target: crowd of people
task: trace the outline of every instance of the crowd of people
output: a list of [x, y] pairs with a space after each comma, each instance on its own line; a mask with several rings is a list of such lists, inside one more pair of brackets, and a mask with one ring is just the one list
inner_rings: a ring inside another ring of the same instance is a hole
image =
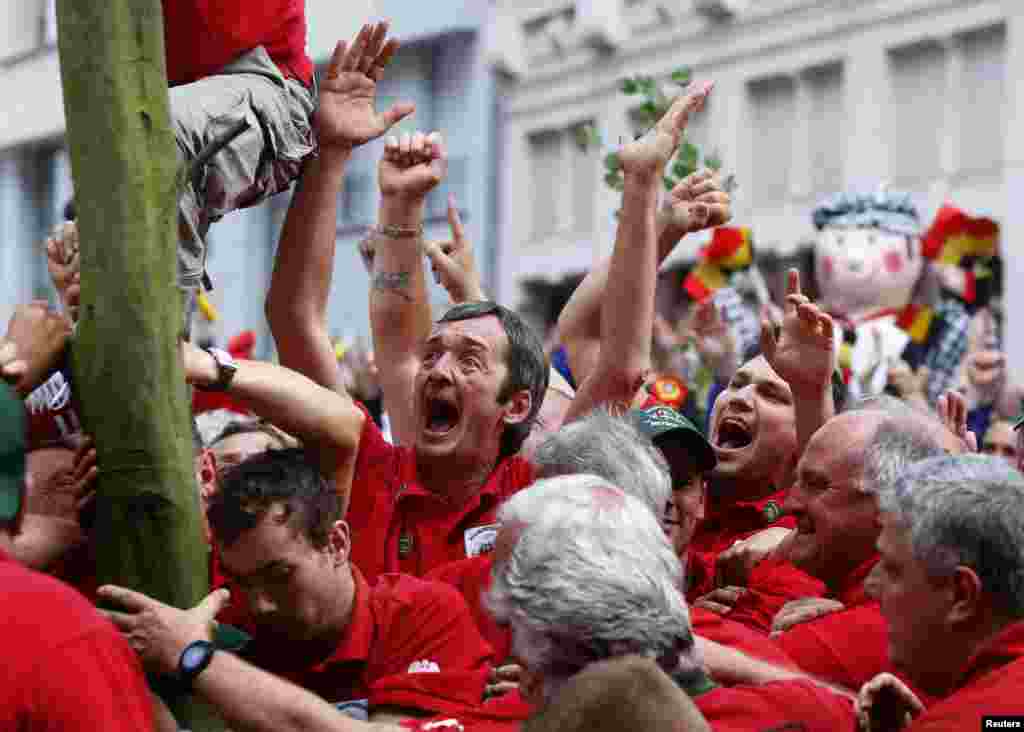
[[[377, 110], [376, 90], [398, 45], [384, 23], [366, 24], [353, 41], [340, 43], [316, 88], [305, 52], [302, 0], [268, 1], [266, 16], [210, 10], [210, 3], [164, 0], [171, 93], [181, 156], [188, 161], [230, 127], [224, 161], [192, 181], [181, 202], [180, 286], [194, 293], [203, 280], [204, 231], [222, 215], [296, 183], [265, 304], [279, 362], [259, 361], [180, 338], [186, 383], [217, 409], [194, 417], [195, 498], [203, 516], [212, 591], [196, 608], [175, 608], [124, 586], [97, 586], [94, 569], [97, 451], [74, 412], [74, 385], [62, 368], [80, 309], [78, 245], [73, 222], [48, 243], [47, 254], [61, 309], [37, 302], [18, 306], [0, 349], [0, 572], [5, 580], [0, 634], [14, 650], [0, 667], [0, 728], [24, 730], [180, 730], [167, 704], [146, 688], [146, 672], [211, 706], [231, 730], [445, 731], [556, 730], [974, 730], [1024, 711], [1024, 467], [1024, 424], [1004, 406], [1017, 388], [992, 346], [966, 348], [962, 384], [930, 402], [919, 388], [889, 388], [851, 398], [839, 369], [840, 325], [790, 271], [780, 307], [766, 310], [755, 350], [740, 349], [714, 297], [695, 304], [689, 327], [715, 383], [698, 415], [681, 406], [671, 357], [651, 360], [666, 326], [656, 307], [659, 267], [684, 237], [731, 222], [731, 195], [714, 171], [698, 170], [663, 198], [663, 173], [714, 84], [691, 83], [652, 130], [618, 150], [624, 183], [612, 255], [589, 271], [558, 319], [557, 336], [547, 344], [516, 312], [487, 299], [453, 201], [449, 243], [423, 240], [424, 199], [447, 175], [442, 131], [388, 136], [378, 170], [380, 216], [362, 246], [369, 277], [373, 358], [339, 354], [328, 329], [338, 198], [350, 154], [416, 111], [410, 103]], [[200, 21], [215, 42], [199, 56], [183, 54], [184, 35]], [[430, 312], [425, 259], [452, 302], [442, 314]], [[242, 133], [230, 120], [249, 115], [261, 121]], [[897, 387], [920, 377], [892, 369]]]

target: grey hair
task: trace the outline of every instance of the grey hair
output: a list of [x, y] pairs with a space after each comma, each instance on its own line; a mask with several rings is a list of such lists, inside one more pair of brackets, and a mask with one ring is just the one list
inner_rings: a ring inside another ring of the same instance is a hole
[[597, 475], [647, 504], [656, 515], [661, 515], [671, 495], [672, 487], [670, 473], [666, 462], [660, 451], [626, 418], [613, 416], [603, 409], [596, 409], [580, 419], [562, 427], [539, 443], [531, 460], [538, 478], [543, 478], [582, 473]]
[[487, 603], [496, 621], [511, 626], [513, 651], [533, 671], [543, 673], [545, 696], [550, 699], [561, 685], [589, 663], [632, 653], [654, 658], [670, 671], [697, 674], [701, 665], [690, 629], [688, 612], [680, 587], [682, 567], [653, 513], [641, 501], [594, 475], [572, 475], [543, 480], [512, 497], [498, 513], [504, 526], [517, 526], [522, 529], [508, 558], [496, 564]]
[[915, 413], [906, 417], [886, 418], [877, 429], [865, 449], [861, 487], [864, 492], [878, 494], [889, 488], [912, 464], [928, 458], [941, 456], [946, 454], [934, 429], [929, 429], [930, 425], [923, 424], [921, 415]]
[[892, 416], [914, 416], [920, 413], [903, 400], [884, 394], [878, 394], [860, 398], [845, 406], [843, 413], [870, 411], [879, 412]]
[[1024, 617], [1024, 476], [1005, 460], [989, 456], [972, 454], [931, 458], [912, 465], [891, 486], [879, 493], [882, 510], [892, 514], [908, 529], [914, 556], [933, 578], [947, 577], [959, 566], [971, 567], [977, 574], [984, 589], [1003, 611], [1016, 618]]

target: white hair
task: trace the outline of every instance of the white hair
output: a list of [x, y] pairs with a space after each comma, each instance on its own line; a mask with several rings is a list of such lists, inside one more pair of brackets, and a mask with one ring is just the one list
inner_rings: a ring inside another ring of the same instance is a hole
[[581, 473], [597, 475], [644, 502], [657, 515], [661, 516], [670, 498], [672, 489], [670, 472], [662, 454], [627, 418], [614, 416], [602, 409], [596, 409], [582, 418], [562, 427], [539, 443], [531, 459], [538, 477], [542, 478]]
[[969, 566], [979, 576], [983, 587], [1003, 610], [1013, 617], [1024, 617], [1024, 476], [1005, 460], [989, 456], [972, 454], [930, 458], [914, 464], [879, 494], [882, 510], [894, 515], [908, 530], [915, 557], [933, 578], [948, 576], [959, 566]]
[[545, 694], [551, 696], [563, 682], [589, 663], [622, 655], [637, 654], [655, 658], [670, 671], [698, 673], [700, 666], [692, 636], [685, 601], [681, 593], [682, 566], [652, 512], [642, 502], [596, 476], [574, 475], [543, 480], [512, 497], [498, 513], [503, 525], [519, 527], [520, 533], [508, 558], [496, 564], [487, 603], [497, 621], [511, 626], [514, 653], [545, 679]]

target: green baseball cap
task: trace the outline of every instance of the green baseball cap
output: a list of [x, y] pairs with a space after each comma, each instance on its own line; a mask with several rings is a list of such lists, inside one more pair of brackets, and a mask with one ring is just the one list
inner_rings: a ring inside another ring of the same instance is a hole
[[1020, 430], [1024, 424], [1024, 412], [1023, 414], [1018, 415], [1015, 421], [1014, 426], [1014, 430]]
[[683, 445], [694, 456], [699, 472], [707, 472], [714, 468], [718, 461], [713, 448], [704, 435], [691, 421], [674, 408], [663, 405], [656, 405], [647, 408], [630, 410], [629, 414], [639, 430], [657, 444], [670, 439]]
[[10, 521], [19, 514], [24, 489], [26, 438], [26, 421], [24, 404], [8, 385], [0, 384], [0, 521]]

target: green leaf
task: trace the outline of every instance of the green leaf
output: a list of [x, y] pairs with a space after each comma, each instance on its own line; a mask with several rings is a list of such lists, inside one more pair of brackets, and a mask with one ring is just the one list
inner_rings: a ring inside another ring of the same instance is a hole
[[609, 153], [604, 159], [604, 163], [606, 168], [610, 174], [619, 170], [621, 163], [618, 153]]
[[643, 103], [639, 110], [647, 125], [651, 125], [657, 121], [660, 118], [657, 104], [653, 100], [649, 100]]
[[663, 179], [663, 183], [667, 191], [670, 191], [676, 186], [677, 182], [675, 179], [669, 176], [665, 176]]
[[633, 95], [639, 93], [639, 87], [635, 79], [631, 78], [627, 78], [622, 81], [621, 88], [623, 93], [627, 95]]
[[717, 171], [721, 170], [723, 163], [720, 157], [717, 153], [713, 153], [705, 157], [704, 164], [706, 167], [712, 170]]
[[689, 68], [683, 67], [673, 71], [670, 78], [672, 82], [680, 86], [685, 86], [689, 84], [691, 79], [691, 72]]
[[638, 86], [641, 92], [648, 97], [653, 97], [657, 91], [657, 82], [651, 77], [646, 76], [642, 77], [637, 77], [636, 80]]
[[624, 182], [621, 176], [617, 173], [609, 173], [605, 175], [604, 180], [607, 185], [614, 190], [621, 191], [624, 189]]
[[680, 155], [675, 160], [671, 168], [672, 174], [681, 180], [691, 174], [695, 168], [687, 163]]
[[682, 145], [679, 156], [689, 167], [696, 168], [699, 158], [700, 153], [699, 149], [691, 143], [687, 142]]

